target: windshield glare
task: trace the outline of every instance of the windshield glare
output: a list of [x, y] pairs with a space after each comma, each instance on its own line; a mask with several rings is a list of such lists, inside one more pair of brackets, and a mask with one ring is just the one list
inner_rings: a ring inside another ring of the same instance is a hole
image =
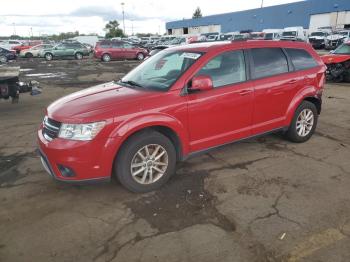
[[348, 44], [344, 44], [342, 45], [336, 49], [333, 53], [336, 54], [350, 54], [350, 45]]
[[161, 91], [165, 91], [169, 89], [177, 80], [195, 61], [201, 57], [202, 53], [179, 51], [162, 51], [148, 59], [137, 67], [124, 77], [121, 79], [122, 83], [136, 83], [143, 88], [156, 90]]

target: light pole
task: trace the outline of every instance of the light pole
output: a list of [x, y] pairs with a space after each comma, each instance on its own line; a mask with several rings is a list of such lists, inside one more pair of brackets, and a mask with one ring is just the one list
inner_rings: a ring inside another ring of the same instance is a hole
[[264, 2], [264, 0], [262, 0], [261, 3], [261, 8], [263, 8]]
[[125, 16], [124, 7], [125, 3], [123, 2], [121, 3], [122, 9], [123, 23], [123, 31], [124, 35], [126, 35], [125, 28]]

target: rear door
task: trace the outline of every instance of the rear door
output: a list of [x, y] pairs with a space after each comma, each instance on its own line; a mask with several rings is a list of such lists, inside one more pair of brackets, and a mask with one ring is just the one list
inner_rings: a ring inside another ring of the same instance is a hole
[[124, 59], [125, 57], [124, 58], [123, 47], [123, 43], [121, 42], [113, 41], [112, 44], [110, 51], [111, 54], [113, 59]]
[[262, 133], [283, 127], [284, 123], [285, 123], [287, 110], [292, 99], [297, 89], [297, 87], [301, 85], [301, 77], [297, 72], [293, 72], [292, 66], [288, 60], [286, 53], [280, 48], [255, 48], [250, 50], [250, 59], [251, 71], [255, 93], [255, 106], [253, 116], [253, 134], [258, 134]]

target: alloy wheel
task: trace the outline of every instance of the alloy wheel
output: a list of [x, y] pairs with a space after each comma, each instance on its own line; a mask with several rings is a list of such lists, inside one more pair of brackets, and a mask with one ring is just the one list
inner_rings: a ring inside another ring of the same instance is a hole
[[296, 128], [298, 135], [302, 137], [305, 137], [310, 134], [311, 131], [314, 125], [314, 114], [312, 110], [308, 109], [305, 109], [301, 111], [297, 119]]
[[133, 157], [130, 168], [132, 177], [135, 181], [143, 185], [155, 183], [157, 181], [163, 176], [167, 169], [169, 163], [168, 154], [164, 147], [160, 145], [156, 144], [149, 144], [139, 149]]

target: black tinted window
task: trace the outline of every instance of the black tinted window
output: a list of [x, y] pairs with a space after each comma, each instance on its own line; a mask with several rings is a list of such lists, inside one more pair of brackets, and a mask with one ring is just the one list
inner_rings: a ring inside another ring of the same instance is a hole
[[115, 48], [122, 48], [122, 44], [124, 43], [118, 42], [112, 42], [112, 47]]
[[253, 62], [253, 76], [255, 79], [270, 76], [277, 75], [283, 73], [289, 72], [287, 59], [283, 51], [279, 48], [258, 48], [251, 50]]
[[292, 61], [293, 64], [295, 68], [295, 70], [302, 70], [312, 68], [318, 65], [317, 64], [317, 63], [310, 54], [306, 51], [302, 49], [286, 49], [286, 51]]
[[243, 51], [235, 51], [231, 52], [227, 52], [223, 54], [217, 56], [209, 61], [196, 75], [209, 75], [212, 79], [214, 87], [219, 87], [245, 81], [246, 79], [245, 63]]

